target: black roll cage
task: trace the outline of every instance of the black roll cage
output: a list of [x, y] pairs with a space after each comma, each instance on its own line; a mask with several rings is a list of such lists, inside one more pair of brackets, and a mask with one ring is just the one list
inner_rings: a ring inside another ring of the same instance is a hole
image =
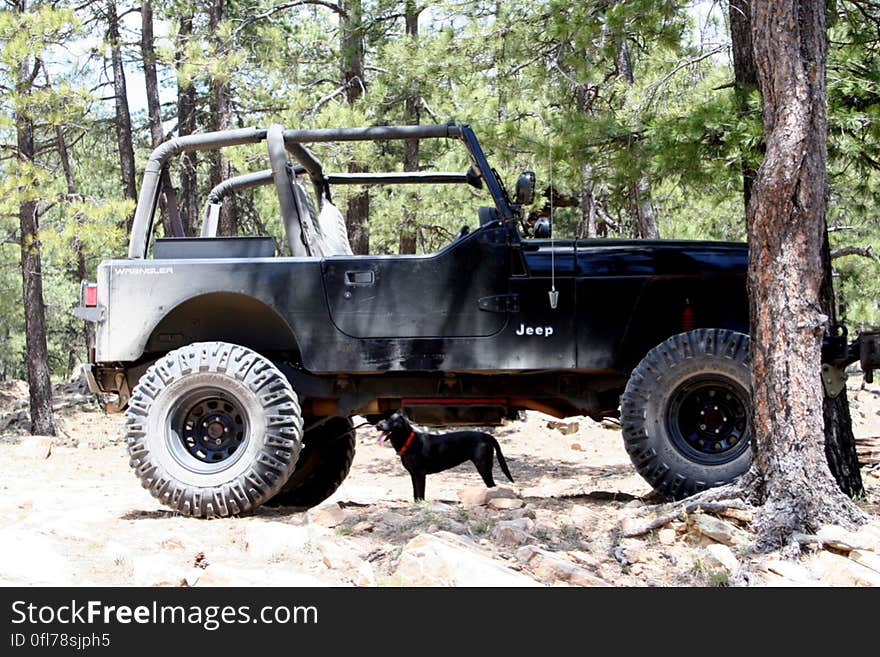
[[[466, 124], [451, 123], [443, 125], [398, 126], [375, 126], [369, 127], [283, 130], [284, 147], [298, 162], [293, 172], [307, 174], [319, 194], [326, 193], [330, 184], [357, 184], [361, 185], [438, 183], [443, 184], [484, 182], [502, 219], [510, 222], [519, 217], [520, 208], [511, 201], [490, 165], [472, 129]], [[426, 172], [365, 173], [351, 174], [325, 174], [321, 162], [304, 144], [330, 142], [435, 139], [461, 139], [470, 158], [472, 168], [478, 179], [468, 173]], [[244, 128], [233, 130], [212, 132], [169, 139], [152, 152], [146, 166], [131, 232], [128, 255], [130, 259], [146, 259], [158, 199], [167, 176], [168, 161], [173, 156], [184, 152], [220, 149], [233, 146], [266, 141], [268, 129]], [[232, 178], [215, 187], [210, 193], [208, 202], [217, 201], [232, 190], [259, 186], [273, 182], [271, 169]]]

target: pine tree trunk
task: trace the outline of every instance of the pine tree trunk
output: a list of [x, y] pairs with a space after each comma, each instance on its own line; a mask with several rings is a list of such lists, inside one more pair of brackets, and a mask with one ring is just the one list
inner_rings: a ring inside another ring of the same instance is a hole
[[[842, 491], [851, 497], [862, 494], [864, 489], [859, 470], [848, 400], [845, 388], [837, 398], [825, 397], [823, 406], [825, 443], [825, 450], [830, 470]], [[751, 22], [751, 0], [731, 0], [729, 6], [736, 96], [740, 113], [745, 116], [749, 111], [747, 101], [750, 94], [757, 89], [758, 81], [752, 45]], [[823, 237], [822, 260], [822, 313], [829, 317], [832, 326], [838, 322], [834, 297], [830, 251], [826, 231]], [[744, 207], [748, 210], [752, 188], [756, 173], [749, 165], [747, 157], [742, 157], [741, 161]]]
[[[73, 197], [78, 196], [78, 187], [75, 180], [70, 160], [63, 129], [60, 125], [55, 127], [56, 145], [65, 179], [68, 196]], [[72, 241], [72, 246], [76, 255], [77, 266], [76, 271], [78, 281], [88, 280], [88, 269], [81, 243], [78, 230]], [[94, 326], [91, 322], [83, 322], [85, 347], [82, 353], [88, 358], [88, 347], [94, 344], [95, 333]], [[78, 351], [72, 342], [69, 346], [71, 357]], [[81, 217], [77, 216], [75, 221], [80, 222]]]
[[[107, 2], [108, 38], [110, 43], [113, 77], [115, 105], [115, 120], [122, 186], [125, 198], [137, 201], [137, 196], [135, 166], [131, 120], [127, 96], [126, 81], [123, 62], [116, 4], [114, 0]], [[133, 215], [129, 215], [126, 222], [126, 229], [130, 231]]]
[[151, 136], [151, 140], [153, 148], [159, 145], [164, 139], [162, 123], [154, 41], [153, 16], [152, 0], [143, 0], [141, 8], [142, 27], [141, 40], [141, 52], [142, 56], [148, 114]]
[[[418, 213], [419, 195], [415, 192], [407, 195], [407, 202], [403, 210], [403, 219], [400, 232], [399, 249], [399, 254], [416, 254], [417, 247]], [[406, 0], [405, 7], [405, 31], [410, 40], [412, 48], [417, 49], [419, 31], [418, 19], [421, 11], [414, 0]], [[417, 89], [411, 89], [404, 99], [405, 124], [418, 125], [420, 121], [420, 97]], [[419, 170], [419, 148], [420, 142], [417, 138], [404, 141], [403, 171], [408, 172], [415, 172]]]
[[594, 194], [593, 167], [587, 162], [583, 162], [581, 169], [581, 190], [580, 201], [581, 219], [578, 223], [576, 234], [577, 238], [586, 238], [591, 239], [597, 237], [597, 228], [596, 205]]
[[[340, 50], [342, 78], [346, 88], [345, 96], [348, 104], [352, 105], [362, 96], [365, 87], [364, 66], [363, 15], [362, 0], [341, 0], [340, 34], [341, 38]], [[369, 254], [369, 234], [368, 223], [370, 207], [369, 191], [365, 190], [350, 197], [346, 211], [346, 224], [353, 253], [357, 255]], [[366, 165], [352, 161], [347, 169], [351, 173], [361, 173], [369, 170]]]
[[[141, 9], [142, 26], [141, 37], [141, 48], [147, 105], [152, 147], [156, 149], [164, 140], [164, 129], [163, 131], [154, 42], [153, 13], [152, 0], [144, 0]], [[163, 172], [161, 181], [163, 192], [159, 198], [159, 206], [161, 213], [163, 228], [165, 236], [181, 236], [186, 233], [180, 224], [174, 225], [179, 218], [177, 215], [178, 209], [165, 194], [165, 189], [171, 186], [170, 178], [167, 169]]]
[[773, 3], [758, 3], [752, 8], [752, 37], [762, 99], [767, 153], [755, 179], [748, 217], [749, 253], [748, 280], [751, 307], [752, 425], [756, 451], [754, 465], [762, 507], [756, 522], [764, 547], [779, 546], [795, 531], [812, 531], [825, 522], [855, 523], [861, 517], [855, 505], [841, 493], [829, 470], [824, 448], [823, 393], [820, 376], [822, 336], [827, 324], [821, 304], [827, 177], [825, 61], [826, 57], [825, 3], [820, 0], [779, 0]]
[[[178, 68], [177, 123], [178, 137], [194, 134], [196, 126], [196, 105], [195, 86], [188, 80], [184, 81], [180, 69], [184, 62], [186, 45], [193, 33], [193, 12], [181, 16], [178, 29], [175, 59]], [[180, 212], [185, 234], [189, 236], [197, 235], [200, 218], [198, 202], [197, 177], [198, 155], [195, 150], [180, 155]]]
[[[824, 396], [823, 412], [825, 444], [825, 454], [832, 474], [840, 489], [851, 498], [857, 498], [865, 493], [860, 471], [846, 387], [836, 397]], [[822, 244], [822, 277], [821, 300], [822, 311], [828, 318], [832, 327], [837, 324], [837, 309], [833, 286], [831, 253], [827, 230], [824, 230]]]
[[[630, 198], [630, 212], [631, 220], [640, 238], [647, 239], [659, 239], [659, 230], [651, 196], [651, 180], [644, 171], [632, 185], [629, 190]], [[627, 85], [634, 86], [634, 76], [630, 52], [626, 37], [622, 37], [618, 44], [616, 62], [618, 77], [626, 81]], [[640, 159], [640, 148], [637, 140], [632, 140], [630, 147], [635, 153], [636, 157]]]
[[[758, 88], [757, 72], [754, 59], [751, 31], [751, 0], [729, 0], [729, 15], [732, 49], [732, 58], [734, 73], [734, 87], [738, 110], [741, 116], [749, 115], [748, 96]], [[740, 157], [740, 165], [742, 176], [744, 208], [747, 214], [756, 172], [746, 157]]]
[[[21, 259], [26, 339], [26, 365], [29, 390], [31, 433], [39, 435], [52, 435], [56, 433], [52, 412], [52, 392], [48, 360], [43, 292], [37, 199], [37, 190], [29, 187], [17, 190], [21, 198], [19, 205], [19, 217], [21, 236]], [[33, 120], [25, 114], [16, 113], [17, 159], [24, 164], [32, 164], [35, 153]], [[30, 56], [20, 60], [17, 71], [16, 90], [20, 97], [28, 96], [38, 63], [32, 63]], [[27, 9], [25, 0], [19, 0], [14, 8], [24, 13]]]
[[[210, 82], [210, 105], [212, 130], [220, 131], [229, 129], [231, 124], [231, 90], [228, 80], [215, 77]], [[218, 225], [218, 235], [233, 236], [237, 234], [237, 215], [234, 196], [229, 196], [222, 205]], [[233, 176], [231, 164], [222, 150], [211, 151], [210, 183], [212, 187]], [[209, 15], [209, 26], [212, 34], [217, 35], [221, 23], [226, 17], [226, 0], [212, 0]], [[215, 36], [215, 45], [218, 51], [222, 50], [223, 44]]]

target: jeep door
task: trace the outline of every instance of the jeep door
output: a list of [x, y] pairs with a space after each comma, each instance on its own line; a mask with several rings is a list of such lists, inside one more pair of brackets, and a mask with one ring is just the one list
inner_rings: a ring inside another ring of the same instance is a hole
[[508, 232], [506, 228], [486, 226], [462, 237], [434, 254], [394, 256], [333, 256], [322, 261], [324, 289], [333, 324], [343, 334], [356, 338], [432, 338], [487, 337], [499, 333], [508, 322], [508, 313], [498, 298], [507, 295], [510, 275]]
[[[547, 369], [556, 370], [574, 368], [576, 364], [576, 340], [574, 318], [577, 299], [573, 280], [575, 260], [573, 243], [569, 241], [523, 240], [519, 248], [522, 259], [521, 269], [511, 277], [510, 290], [517, 301], [518, 311], [511, 314], [510, 322], [501, 337], [506, 348], [516, 353], [516, 369], [542, 370]], [[554, 286], [558, 294], [555, 308], [551, 307], [549, 293]]]

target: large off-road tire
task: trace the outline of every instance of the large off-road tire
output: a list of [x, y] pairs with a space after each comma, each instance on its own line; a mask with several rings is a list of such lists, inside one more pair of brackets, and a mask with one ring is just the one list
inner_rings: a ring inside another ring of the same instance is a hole
[[193, 343], [169, 353], [147, 370], [134, 389], [126, 414], [125, 435], [131, 465], [144, 486], [160, 501], [181, 514], [203, 518], [236, 515], [252, 511], [278, 492], [293, 472], [302, 443], [302, 419], [297, 397], [284, 375], [266, 358], [244, 347], [221, 342]]
[[337, 490], [348, 474], [355, 454], [356, 436], [351, 419], [336, 417], [304, 433], [304, 445], [294, 471], [281, 490], [268, 504], [273, 505], [297, 507], [305, 508], [315, 506], [328, 498]]
[[650, 351], [632, 372], [621, 400], [621, 425], [626, 449], [637, 470], [658, 492], [677, 500], [708, 488], [727, 483], [746, 471], [751, 461], [749, 414], [750, 404], [749, 337], [738, 332], [718, 329], [699, 329], [671, 337]]

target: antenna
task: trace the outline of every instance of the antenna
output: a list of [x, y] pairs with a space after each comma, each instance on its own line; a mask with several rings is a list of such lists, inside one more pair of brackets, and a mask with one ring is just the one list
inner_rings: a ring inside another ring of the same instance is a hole
[[555, 286], [555, 251], [553, 230], [552, 226], [553, 220], [553, 203], [554, 197], [553, 174], [552, 139], [552, 133], [548, 133], [548, 150], [549, 172], [549, 182], [550, 186], [549, 197], [549, 216], [551, 231], [550, 236], [551, 258], [551, 289], [548, 294], [551, 309], [556, 310], [558, 303], [558, 298], [559, 294]]

